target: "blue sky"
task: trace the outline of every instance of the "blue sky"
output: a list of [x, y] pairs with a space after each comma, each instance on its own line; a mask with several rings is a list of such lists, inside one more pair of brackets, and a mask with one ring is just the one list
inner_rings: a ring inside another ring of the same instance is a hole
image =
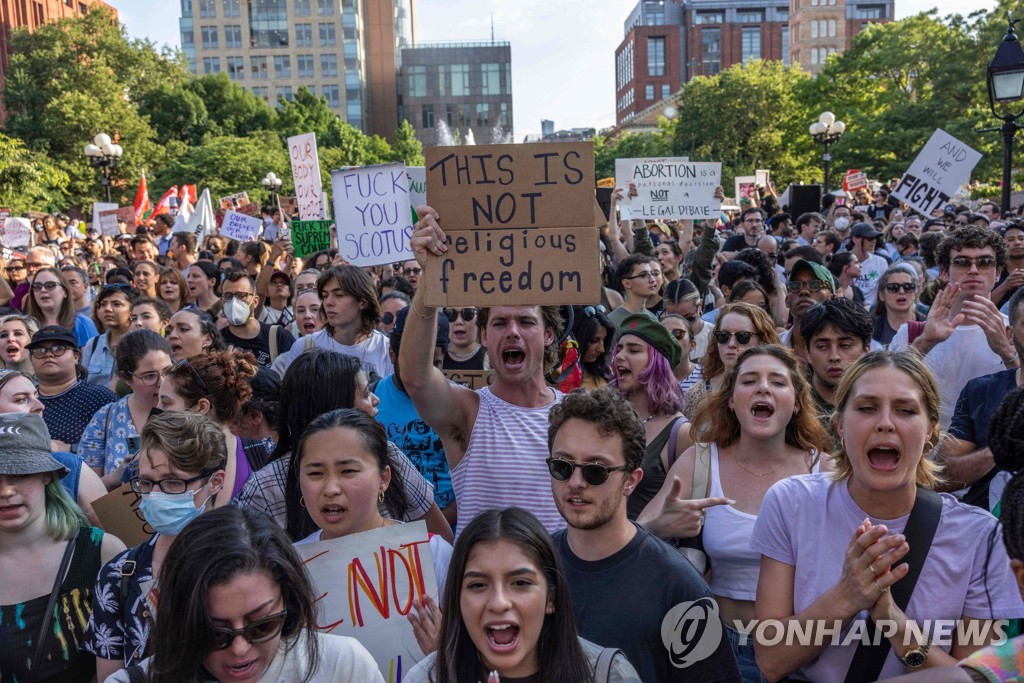
[[[623, 22], [636, 0], [519, 0], [512, 2], [493, 0], [415, 0], [416, 41], [420, 42], [489, 40], [491, 33], [491, 17], [493, 11], [495, 39], [512, 42], [514, 128], [517, 142], [526, 134], [540, 132], [540, 118], [553, 119], [557, 128], [592, 127], [600, 129], [614, 124], [614, 51], [623, 38]], [[131, 36], [147, 38], [161, 44], [179, 45], [178, 20], [181, 11], [177, 0], [106, 0], [117, 8], [122, 22]], [[896, 0], [897, 19], [936, 7], [943, 14], [993, 8], [996, 0]]]

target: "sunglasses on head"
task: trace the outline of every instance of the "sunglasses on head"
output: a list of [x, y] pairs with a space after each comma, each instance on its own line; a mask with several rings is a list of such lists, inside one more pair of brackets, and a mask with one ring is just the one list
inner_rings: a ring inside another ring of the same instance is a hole
[[728, 344], [734, 335], [739, 344], [744, 345], [749, 343], [756, 334], [755, 332], [745, 331], [739, 331], [734, 333], [726, 331], [719, 331], [715, 333], [716, 342], [720, 344]]
[[910, 283], [887, 283], [884, 288], [887, 292], [895, 294], [900, 292], [901, 290], [906, 293], [916, 292], [917, 284], [912, 282]]
[[610, 467], [595, 463], [581, 464], [558, 458], [551, 457], [546, 460], [551, 476], [558, 481], [568, 481], [572, 476], [576, 468], [580, 468], [585, 482], [590, 485], [597, 486], [604, 484], [608, 479], [611, 472], [626, 470], [626, 466]]
[[240, 629], [230, 629], [218, 627], [212, 628], [212, 637], [210, 641], [212, 650], [222, 650], [229, 647], [237, 636], [241, 636], [248, 642], [252, 644], [260, 644], [271, 640], [279, 635], [283, 629], [287, 618], [287, 609], [255, 621]]
[[470, 308], [456, 309], [452, 308], [444, 310], [445, 317], [452, 323], [456, 322], [460, 316], [465, 322], [472, 322], [476, 316], [476, 308]]
[[586, 318], [590, 318], [598, 314], [606, 314], [607, 311], [603, 305], [599, 305], [595, 306], [588, 306], [583, 309], [583, 313]]
[[187, 359], [182, 359], [171, 366], [166, 372], [171, 373], [175, 372], [181, 368], [186, 368], [192, 378], [196, 383], [202, 394], [206, 395], [210, 393], [210, 392], [205, 382], [198, 372], [190, 363]]

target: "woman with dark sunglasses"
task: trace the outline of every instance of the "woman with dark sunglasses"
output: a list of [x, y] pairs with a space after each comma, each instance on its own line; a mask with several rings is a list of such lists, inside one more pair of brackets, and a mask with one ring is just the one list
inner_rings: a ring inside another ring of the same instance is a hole
[[450, 342], [444, 357], [442, 368], [446, 370], [483, 370], [489, 367], [486, 351], [480, 343], [478, 337], [477, 312], [475, 308], [450, 308], [443, 311], [449, 322], [449, 336]]
[[44, 267], [38, 269], [32, 276], [31, 289], [24, 299], [25, 313], [37, 320], [40, 328], [48, 326], [60, 326], [71, 331], [80, 347], [84, 345], [98, 334], [95, 324], [86, 316], [75, 312], [68, 282], [64, 275], [55, 267]]
[[131, 671], [121, 670], [107, 680], [114, 683], [129, 683], [139, 679], [155, 683], [195, 683], [214, 681], [225, 683], [332, 683], [336, 681], [383, 683], [383, 678], [373, 658], [356, 639], [318, 633], [315, 589], [304, 566], [285, 533], [261, 512], [228, 506], [208, 513], [187, 526], [170, 547], [160, 572], [160, 603], [151, 640], [153, 656]]
[[879, 295], [873, 312], [874, 320], [874, 329], [872, 338], [887, 348], [902, 325], [912, 321], [925, 321], [925, 316], [917, 309], [918, 293], [920, 289], [920, 281], [917, 270], [907, 263], [898, 263], [888, 268], [879, 279], [877, 291]]
[[153, 417], [142, 429], [137, 475], [130, 483], [141, 501], [136, 512], [147, 522], [147, 529], [156, 532], [151, 539], [118, 555], [105, 565], [98, 576], [93, 597], [93, 610], [86, 632], [84, 649], [95, 655], [97, 680], [104, 680], [118, 670], [138, 662], [145, 656], [147, 640], [153, 622], [147, 599], [149, 590], [177, 534], [192, 520], [214, 505], [224, 488], [226, 451], [219, 427], [204, 416], [190, 413], [168, 412]]

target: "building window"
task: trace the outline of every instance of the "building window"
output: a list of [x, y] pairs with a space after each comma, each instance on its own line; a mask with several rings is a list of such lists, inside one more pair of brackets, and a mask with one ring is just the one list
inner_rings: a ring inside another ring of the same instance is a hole
[[427, 129], [435, 127], [435, 120], [434, 107], [432, 104], [422, 105], [421, 113], [422, 117], [421, 120], [422, 128]]
[[815, 20], [810, 23], [811, 38], [818, 38], [818, 22]]
[[664, 4], [661, 2], [647, 2], [644, 6], [644, 25], [661, 25], [665, 24], [665, 15]]
[[291, 59], [289, 55], [278, 55], [274, 57], [274, 66], [275, 78], [291, 78]]
[[203, 49], [219, 49], [218, 32], [217, 27], [211, 26], [203, 26], [201, 29], [201, 45]]
[[356, 101], [354, 102], [347, 102], [346, 113], [348, 122], [354, 127], [361, 129], [362, 123], [362, 115], [361, 102]]
[[191, 18], [193, 15], [193, 9], [192, 0], [181, 0], [182, 16], [184, 18]]
[[818, 6], [818, 0], [810, 0], [811, 7], [812, 6]]
[[749, 61], [761, 58], [761, 35], [760, 28], [742, 28], [742, 47], [741, 47], [742, 61], [745, 65]]
[[880, 6], [862, 6], [857, 7], [855, 16], [859, 19], [872, 19], [876, 20], [884, 18], [884, 7]]
[[776, 9], [775, 13], [776, 21], [783, 22], [788, 21], [789, 17], [789, 9]]
[[312, 32], [312, 25], [307, 23], [308, 24], [295, 24], [295, 30], [296, 34], [295, 43], [296, 47], [310, 47], [313, 45]]
[[336, 45], [336, 25], [333, 23], [321, 23], [318, 25], [319, 31], [319, 42], [320, 46], [332, 46]]
[[819, 60], [822, 65], [826, 64], [827, 56], [829, 53], [827, 48], [820, 48]]
[[289, 43], [289, 28], [287, 12], [287, 0], [248, 0], [251, 47], [264, 48], [274, 48], [287, 47]]
[[702, 75], [711, 76], [720, 73], [721, 69], [721, 29], [717, 28], [706, 28], [701, 30], [701, 53]]
[[784, 65], [790, 65], [789, 42], [789, 25], [785, 25], [781, 27], [781, 43], [782, 61]]
[[321, 63], [321, 77], [338, 77], [338, 59], [336, 54], [323, 54], [320, 59]]
[[220, 73], [221, 70], [220, 65], [220, 58], [216, 57], [203, 57], [204, 74], [213, 74]]
[[828, 19], [828, 37], [836, 37], [836, 21], [833, 19]]
[[227, 57], [227, 71], [228, 75], [231, 80], [240, 80], [244, 79], [245, 68], [243, 57]]
[[268, 78], [268, 60], [266, 56], [252, 56], [250, 59], [252, 79], [263, 80]]
[[240, 13], [239, 0], [223, 0], [223, 9], [224, 17], [239, 17]]
[[310, 5], [310, 0], [294, 0], [294, 16], [308, 16], [311, 14]]
[[314, 59], [313, 55], [297, 55], [297, 74], [299, 78], [303, 78], [310, 79], [314, 78]]
[[282, 86], [277, 89], [277, 96], [279, 101], [283, 99], [288, 102], [293, 102], [294, 100], [292, 86]]
[[318, 15], [329, 16], [334, 16], [334, 0], [317, 0]]
[[225, 27], [225, 38], [226, 48], [231, 49], [238, 49], [243, 48], [242, 40], [241, 25], [230, 25]]
[[455, 109], [459, 127], [467, 127], [471, 125], [472, 111], [472, 105], [466, 104], [456, 104]]
[[485, 63], [481, 65], [482, 81], [482, 95], [498, 95], [502, 92], [500, 80], [501, 80], [501, 65], [496, 63]]
[[647, 84], [645, 87], [645, 100], [650, 101], [654, 99], [655, 91], [655, 86], [652, 84]]
[[745, 10], [741, 11], [737, 11], [736, 18], [736, 23], [762, 23], [764, 20], [764, 13], [760, 10]]
[[617, 90], [620, 90], [633, 80], [633, 43], [629, 42], [626, 46], [617, 56]]
[[648, 76], [665, 76], [665, 45], [666, 39], [663, 37], [649, 37], [647, 42], [648, 58]]
[[720, 12], [698, 12], [696, 16], [696, 24], [720, 24], [724, 23], [724, 15]]
[[499, 114], [498, 125], [504, 128], [509, 129], [512, 125], [509, 114], [508, 102], [501, 102], [499, 106]]
[[340, 107], [340, 89], [338, 85], [324, 85], [322, 88], [322, 95], [326, 98], [328, 106], [335, 109]]
[[661, 99], [668, 99], [670, 96], [670, 86], [667, 84], [663, 84], [661, 87]]
[[812, 48], [810, 51], [811, 63], [813, 65], [818, 65], [818, 52], [816, 48]]
[[199, 0], [200, 18], [217, 18], [216, 5], [216, 0]]
[[451, 67], [451, 92], [452, 96], [468, 96], [470, 93], [470, 65], [466, 64], [453, 64]]
[[407, 72], [408, 76], [407, 83], [406, 94], [411, 97], [425, 97], [427, 94], [427, 70], [425, 65], [414, 65], [408, 67]]
[[181, 34], [182, 44], [183, 48], [194, 47], [194, 31], [182, 31]]
[[257, 86], [252, 88], [253, 94], [265, 101], [269, 101], [269, 87], [265, 86]]
[[490, 103], [478, 103], [476, 106], [476, 126], [482, 128], [489, 128], [491, 124], [490, 121]]

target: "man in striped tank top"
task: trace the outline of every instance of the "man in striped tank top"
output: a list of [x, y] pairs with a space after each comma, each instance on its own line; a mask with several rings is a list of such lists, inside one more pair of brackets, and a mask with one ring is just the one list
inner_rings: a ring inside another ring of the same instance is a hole
[[[558, 307], [499, 306], [477, 310], [482, 344], [486, 349], [494, 377], [492, 386], [476, 391], [450, 382], [432, 365], [437, 327], [437, 309], [425, 306], [422, 287], [414, 298], [403, 337], [419, 342], [402, 344], [399, 355], [403, 383], [421, 418], [441, 437], [450, 471], [458, 512], [458, 534], [475, 516], [488, 509], [518, 506], [532, 512], [551, 533], [566, 526], [555, 504], [545, 461], [548, 456], [547, 431], [549, 409], [560, 401], [563, 395], [545, 384], [545, 368], [563, 327]], [[419, 265], [425, 268], [428, 255], [441, 256], [447, 251], [444, 234], [437, 222], [438, 215], [431, 207], [419, 207], [419, 220], [410, 243]]]

